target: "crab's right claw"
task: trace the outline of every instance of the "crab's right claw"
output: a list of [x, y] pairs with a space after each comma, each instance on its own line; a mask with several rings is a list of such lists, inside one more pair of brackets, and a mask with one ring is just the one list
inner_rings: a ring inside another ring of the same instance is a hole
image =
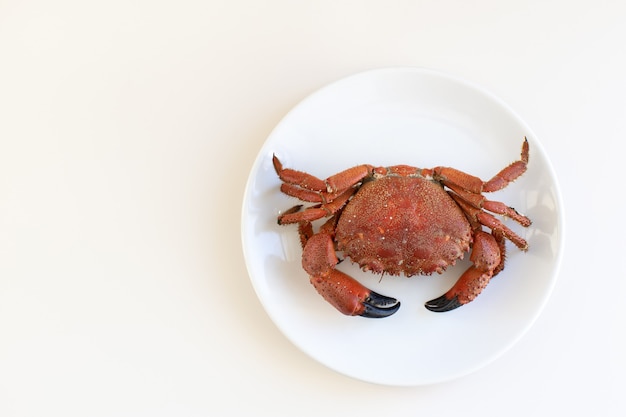
[[360, 316], [368, 318], [382, 318], [387, 317], [395, 313], [400, 307], [400, 302], [396, 299], [379, 294], [370, 290], [348, 275], [338, 270], [332, 269], [326, 277], [311, 276], [311, 282], [323, 298], [343, 314], [353, 316]]
[[459, 279], [448, 292], [441, 296], [425, 303], [425, 307], [429, 310], [435, 312], [445, 312], [450, 311], [470, 302], [476, 298], [488, 284], [493, 276], [503, 268], [503, 257], [495, 237], [485, 232], [481, 231], [474, 236], [474, 242], [470, 259], [473, 264], [463, 273]]

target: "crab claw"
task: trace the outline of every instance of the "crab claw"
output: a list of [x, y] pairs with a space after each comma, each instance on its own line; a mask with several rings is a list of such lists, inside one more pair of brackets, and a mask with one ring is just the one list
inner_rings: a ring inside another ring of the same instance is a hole
[[470, 258], [473, 265], [468, 268], [448, 292], [441, 296], [425, 303], [425, 307], [429, 310], [435, 312], [446, 312], [457, 308], [474, 300], [482, 291], [486, 287], [493, 275], [501, 270], [503, 265], [503, 257], [495, 237], [483, 231], [478, 231], [474, 238], [475, 240]]
[[400, 304], [396, 299], [382, 295], [372, 291], [347, 274], [335, 269], [335, 267], [339, 261], [336, 255], [333, 241], [328, 233], [320, 233], [307, 237], [307, 231], [301, 229], [301, 238], [306, 241], [304, 246], [302, 262], [303, 267], [309, 274], [311, 283], [322, 297], [343, 314], [353, 316], [361, 316], [369, 318], [383, 318], [393, 314], [399, 309]]
[[368, 318], [382, 318], [387, 317], [395, 313], [400, 307], [400, 302], [396, 299], [379, 294], [373, 291], [370, 291], [370, 295], [362, 302], [364, 309], [360, 316]]
[[459, 307], [462, 305], [458, 300], [458, 296], [454, 296], [449, 299], [445, 294], [441, 296], [429, 301], [425, 303], [425, 307], [429, 310], [435, 312], [445, 312], [450, 311]]
[[387, 317], [395, 313], [400, 307], [400, 302], [393, 298], [382, 295], [370, 290], [348, 275], [338, 270], [333, 269], [327, 276], [323, 277], [315, 276], [311, 276], [311, 282], [318, 292], [323, 298], [343, 314], [353, 316], [360, 316], [368, 318], [382, 318]]

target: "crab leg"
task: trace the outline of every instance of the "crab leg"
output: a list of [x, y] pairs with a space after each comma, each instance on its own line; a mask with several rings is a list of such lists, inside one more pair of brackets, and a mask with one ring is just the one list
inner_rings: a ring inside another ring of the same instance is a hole
[[453, 193], [449, 192], [452, 198], [456, 200], [459, 198], [473, 207], [479, 209], [484, 209], [493, 213], [504, 215], [514, 220], [524, 227], [528, 227], [532, 224], [531, 220], [518, 212], [512, 207], [507, 206], [503, 203], [486, 199], [482, 194], [474, 194], [461, 189], [459, 189], [454, 186], [449, 186]]
[[497, 191], [507, 186], [511, 182], [512, 182], [520, 176], [526, 171], [529, 158], [529, 146], [527, 138], [524, 138], [524, 143], [523, 141], [520, 160], [514, 162], [503, 169], [490, 180], [483, 185], [483, 192], [490, 192]]
[[330, 202], [336, 198], [341, 193], [331, 193], [307, 190], [308, 189], [301, 188], [293, 184], [283, 183], [280, 188], [281, 192], [288, 195], [299, 199], [302, 201], [318, 203], [325, 203]]
[[425, 303], [425, 307], [430, 310], [436, 312], [444, 312], [452, 310], [470, 302], [476, 298], [487, 285], [492, 277], [498, 272], [502, 270], [504, 257], [501, 255], [500, 246], [495, 237], [483, 231], [479, 231], [475, 234], [473, 247], [470, 259], [473, 264], [465, 271], [451, 289], [441, 296]]
[[321, 296], [343, 314], [353, 316], [357, 315], [369, 318], [382, 318], [393, 314], [399, 309], [400, 304], [396, 299], [381, 295], [367, 288], [348, 275], [334, 268], [339, 261], [336, 256], [334, 245], [330, 233], [321, 232], [308, 237], [311, 230], [305, 223], [300, 226], [301, 241], [305, 241], [302, 260], [303, 267], [310, 276], [310, 281]]
[[524, 137], [520, 159], [512, 163], [503, 169], [490, 180], [485, 182], [479, 178], [450, 167], [437, 167], [433, 169], [433, 177], [449, 187], [455, 189], [461, 189], [472, 193], [479, 194], [483, 192], [492, 192], [500, 190], [504, 188], [520, 176], [526, 171], [529, 158], [529, 147], [527, 139]]
[[360, 182], [372, 173], [373, 167], [369, 165], [359, 165], [345, 170], [328, 178], [326, 182], [329, 192], [334, 193], [340, 192], [352, 187]]
[[340, 210], [354, 193], [355, 189], [348, 189], [331, 202], [307, 208], [300, 212], [299, 210], [302, 206], [296, 206], [282, 214], [278, 218], [278, 224], [282, 225], [284, 224], [299, 223], [305, 221], [309, 222], [329, 216]]
[[322, 180], [308, 173], [287, 168], [284, 168], [279, 159], [274, 154], [273, 159], [273, 165], [276, 172], [284, 184], [281, 186], [281, 190], [286, 194], [311, 202], [329, 202], [363, 180], [363, 179], [372, 174], [373, 167], [369, 165], [359, 165], [345, 170], [330, 177], [325, 180]]
[[490, 214], [472, 206], [461, 198], [450, 192], [451, 196], [457, 203], [465, 213], [472, 224], [480, 224], [489, 228], [494, 232], [498, 233], [515, 244], [520, 249], [524, 251], [528, 249], [528, 242]]
[[327, 187], [324, 181], [310, 174], [296, 170], [283, 168], [282, 164], [278, 158], [274, 154], [273, 159], [273, 165], [276, 172], [281, 180], [286, 183], [296, 185], [307, 190], [322, 191], [326, 191]]

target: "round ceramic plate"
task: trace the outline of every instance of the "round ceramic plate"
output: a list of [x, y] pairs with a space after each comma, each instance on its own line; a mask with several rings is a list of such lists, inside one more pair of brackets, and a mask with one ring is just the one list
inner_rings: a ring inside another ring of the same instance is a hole
[[[563, 241], [562, 207], [554, 172], [540, 144], [528, 126], [504, 103], [479, 87], [442, 73], [414, 68], [391, 68], [360, 73], [330, 84], [308, 97], [287, 114], [265, 142], [251, 170], [243, 201], [242, 232], [244, 254], [253, 286], [268, 314], [288, 339], [314, 359], [343, 374], [372, 383], [406, 386], [437, 383], [465, 375], [486, 365], [511, 347], [529, 328], [546, 302], [556, 279]], [[423, 303], [444, 294], [469, 265], [468, 256], [441, 275], [406, 277], [381, 276], [362, 271], [347, 260], [337, 267], [378, 293], [399, 299], [403, 305], [395, 315], [382, 319], [343, 316], [316, 293], [300, 263], [301, 252], [296, 225], [278, 226], [276, 220], [278, 214], [299, 202], [279, 192], [280, 183], [272, 165], [272, 155], [277, 154], [284, 166], [308, 172], [322, 179], [351, 166], [364, 163], [380, 166], [404, 164], [421, 167], [450, 166], [487, 180], [519, 156], [524, 136], [530, 143], [530, 161], [527, 173], [506, 188], [490, 195], [490, 199], [504, 202], [533, 219], [533, 225], [526, 230], [508, 219], [501, 219], [529, 242], [529, 250], [523, 253], [507, 241], [507, 265], [474, 302], [447, 313], [433, 313]]]

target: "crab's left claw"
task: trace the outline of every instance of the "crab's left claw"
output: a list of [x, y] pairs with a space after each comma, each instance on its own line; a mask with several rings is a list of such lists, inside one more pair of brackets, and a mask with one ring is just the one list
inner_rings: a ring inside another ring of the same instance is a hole
[[504, 257], [498, 244], [494, 236], [483, 231], [478, 231], [474, 238], [475, 240], [470, 258], [473, 265], [468, 268], [450, 290], [441, 296], [425, 303], [425, 307], [429, 310], [436, 312], [446, 312], [457, 308], [470, 302], [477, 297], [487, 285], [492, 277], [503, 268]]
[[328, 275], [324, 277], [316, 276], [311, 276], [311, 282], [323, 298], [343, 314], [353, 316], [360, 316], [368, 318], [382, 318], [387, 317], [395, 313], [400, 307], [400, 302], [393, 298], [382, 295], [370, 290], [348, 275], [338, 270], [332, 269]]

